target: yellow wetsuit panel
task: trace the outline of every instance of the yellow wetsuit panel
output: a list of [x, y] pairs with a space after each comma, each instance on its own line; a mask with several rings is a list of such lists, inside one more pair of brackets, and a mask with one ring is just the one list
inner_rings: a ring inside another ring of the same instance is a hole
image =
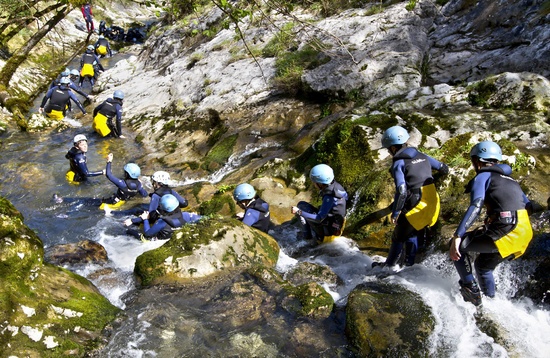
[[440, 199], [434, 184], [431, 184], [421, 187], [421, 198], [417, 205], [405, 214], [408, 221], [416, 230], [421, 230], [428, 226], [429, 227], [433, 226], [436, 222], [438, 218], [440, 210]]
[[93, 120], [92, 128], [99, 134], [104, 137], [111, 133], [111, 130], [107, 124], [108, 118], [102, 114], [101, 113], [97, 113]]
[[532, 228], [528, 214], [526, 210], [517, 210], [517, 223], [515, 228], [510, 233], [495, 241], [495, 243], [502, 257], [506, 259], [508, 257], [513, 254], [515, 259], [523, 255], [529, 244], [533, 236]]
[[58, 120], [62, 120], [64, 117], [63, 111], [51, 110], [51, 112], [46, 113], [47, 116], [52, 119]]
[[82, 68], [80, 73], [81, 77], [88, 76], [89, 76], [93, 77], [95, 73], [94, 70], [94, 68], [92, 64], [84, 64]]

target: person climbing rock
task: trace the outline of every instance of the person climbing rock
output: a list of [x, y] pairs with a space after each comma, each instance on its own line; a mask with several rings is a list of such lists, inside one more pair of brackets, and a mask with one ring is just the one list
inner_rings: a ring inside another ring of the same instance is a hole
[[92, 8], [91, 4], [88, 2], [84, 4], [83, 4], [81, 8], [81, 11], [84, 18], [86, 24], [87, 32], [89, 33], [94, 31], [94, 26], [93, 19]]
[[[124, 94], [121, 90], [115, 90], [112, 98], [109, 98], [93, 109], [93, 122], [92, 126], [95, 131], [103, 137], [111, 135], [117, 138], [125, 138], [122, 134], [122, 109]], [[116, 121], [113, 123], [113, 118]]]
[[94, 44], [95, 52], [99, 57], [106, 57], [107, 55], [112, 58], [112, 51], [109, 42], [103, 35], [99, 35], [98, 39], [95, 45]]
[[446, 176], [449, 171], [448, 166], [406, 144], [410, 136], [407, 130], [400, 126], [389, 127], [384, 133], [381, 142], [382, 146], [387, 149], [393, 158], [393, 162], [390, 171], [394, 180], [395, 188], [394, 200], [392, 206], [391, 221], [395, 226], [392, 236], [392, 240], [388, 255], [384, 263], [373, 262], [372, 266], [384, 265], [390, 267], [396, 265], [405, 245], [405, 265], [410, 266], [414, 265], [418, 248], [418, 238], [420, 231], [435, 224], [439, 216], [440, 206], [440, 200], [434, 182], [432, 171], [435, 170]]
[[39, 108], [39, 113], [45, 113], [48, 117], [53, 119], [62, 120], [70, 106], [71, 99], [76, 104], [83, 114], [86, 114], [86, 111], [76, 96], [71, 90], [69, 77], [61, 77], [59, 85], [49, 89], [43, 98]]
[[237, 218], [247, 225], [258, 229], [267, 233], [271, 225], [269, 208], [269, 204], [263, 200], [257, 195], [253, 186], [247, 183], [243, 183], [234, 188], [233, 197], [238, 206], [245, 211], [237, 214]]
[[303, 227], [304, 239], [309, 240], [315, 239], [318, 242], [330, 242], [336, 237], [341, 235], [344, 229], [346, 212], [346, 203], [348, 195], [345, 189], [335, 179], [334, 173], [332, 168], [325, 164], [318, 164], [311, 169], [310, 174], [310, 178], [316, 188], [319, 190], [319, 194], [322, 198], [322, 205], [318, 208], [309, 203], [302, 201], [291, 208], [291, 213], [300, 217], [300, 221]]
[[150, 224], [149, 219], [149, 213], [147, 210], [139, 216], [143, 222], [143, 235], [142, 240], [167, 240], [171, 238], [174, 229], [181, 227], [186, 224], [190, 223], [194, 223], [200, 220], [202, 216], [195, 213], [183, 212], [179, 209], [180, 203], [178, 199], [172, 194], [166, 194], [160, 199], [159, 206], [159, 216], [153, 225]]
[[139, 178], [141, 171], [140, 167], [134, 163], [127, 163], [124, 167], [124, 178], [120, 179], [113, 175], [111, 167], [114, 155], [110, 153], [107, 158], [107, 162], [105, 172], [106, 177], [117, 187], [117, 191], [110, 197], [102, 200], [102, 209], [105, 209], [106, 213], [109, 213], [111, 209], [115, 208], [121, 205], [126, 201], [139, 195], [142, 197], [147, 197], [148, 193], [144, 188]]
[[[495, 297], [496, 287], [493, 272], [497, 265], [503, 261], [515, 259], [523, 255], [533, 236], [529, 213], [532, 209], [531, 204], [518, 183], [510, 177], [512, 171], [509, 165], [499, 163], [502, 159], [502, 150], [497, 143], [490, 141], [484, 141], [474, 145], [470, 152], [471, 161], [477, 175], [466, 185], [466, 193], [470, 194], [470, 204], [450, 242], [450, 256], [460, 277], [460, 291], [465, 301], [470, 302], [477, 306], [482, 303], [481, 293], [488, 297]], [[486, 217], [484, 225], [471, 231], [465, 232], [476, 220], [484, 205], [486, 209]], [[479, 253], [474, 262], [478, 285], [473, 275], [470, 253]]]
[[95, 67], [97, 66], [100, 71], [105, 71], [99, 59], [95, 53], [95, 49], [93, 45], [89, 45], [86, 50], [81, 59], [80, 62], [81, 67], [80, 74], [79, 86], [82, 87], [85, 79], [89, 80], [91, 87], [95, 84], [95, 78], [96, 74]]
[[89, 172], [87, 165], [87, 159], [86, 154], [88, 150], [88, 144], [86, 136], [82, 134], [77, 134], [73, 140], [73, 147], [69, 150], [65, 156], [65, 158], [69, 160], [70, 168], [66, 175], [66, 179], [71, 183], [78, 183], [86, 181], [90, 177], [99, 176], [105, 174], [105, 170], [101, 171]]

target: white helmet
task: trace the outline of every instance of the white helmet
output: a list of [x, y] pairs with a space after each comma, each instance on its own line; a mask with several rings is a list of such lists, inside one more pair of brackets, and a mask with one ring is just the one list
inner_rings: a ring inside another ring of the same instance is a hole
[[87, 140], [86, 136], [82, 134], [79, 134], [75, 136], [73, 140], [73, 143], [76, 144], [81, 141], [87, 141]]
[[170, 174], [164, 171], [156, 171], [151, 177], [152, 180], [160, 184], [167, 185], [168, 185], [170, 181]]

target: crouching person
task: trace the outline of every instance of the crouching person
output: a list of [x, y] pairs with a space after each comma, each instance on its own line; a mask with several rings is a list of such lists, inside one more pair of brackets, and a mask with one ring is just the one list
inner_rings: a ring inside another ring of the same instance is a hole
[[202, 218], [202, 216], [195, 213], [183, 212], [178, 208], [180, 204], [178, 200], [174, 195], [166, 194], [161, 198], [159, 208], [160, 218], [151, 226], [149, 222], [149, 212], [145, 210], [140, 216], [143, 221], [143, 233], [140, 238], [143, 240], [167, 240], [171, 238], [174, 229], [181, 227], [186, 224], [196, 222]]

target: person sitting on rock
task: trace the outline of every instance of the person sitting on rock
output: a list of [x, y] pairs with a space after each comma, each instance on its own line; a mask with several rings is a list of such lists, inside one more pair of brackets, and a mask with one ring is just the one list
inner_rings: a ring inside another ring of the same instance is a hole
[[107, 158], [106, 170], [105, 171], [107, 178], [118, 188], [117, 192], [107, 199], [103, 199], [103, 203], [102, 207], [108, 214], [112, 208], [119, 206], [126, 201], [139, 195], [142, 197], [147, 197], [148, 195], [147, 191], [143, 188], [142, 184], [139, 178], [141, 171], [140, 167], [134, 163], [127, 163], [124, 167], [124, 179], [120, 179], [113, 175], [111, 168], [111, 164], [113, 159], [113, 155], [111, 152]]
[[[151, 200], [148, 209], [150, 222], [154, 221], [158, 216], [158, 209], [161, 198], [165, 195], [170, 194], [174, 196], [178, 201], [180, 209], [188, 206], [188, 201], [177, 193], [176, 191], [170, 188], [170, 174], [164, 171], [156, 171], [151, 177], [154, 192], [150, 194]], [[140, 216], [136, 218], [128, 219], [123, 223], [127, 226], [138, 225], [143, 222]]]
[[109, 41], [102, 35], [99, 35], [98, 39], [94, 47], [95, 47], [95, 51], [97, 55], [101, 58], [107, 56], [112, 57], [112, 51], [110, 47]]
[[70, 102], [71, 100], [76, 104], [83, 114], [86, 114], [86, 111], [74, 93], [70, 90], [70, 81], [69, 77], [61, 77], [59, 85], [49, 89], [43, 99], [39, 108], [39, 113], [45, 113], [50, 118], [60, 120], [64, 118], [66, 112], [70, 107]]
[[[93, 122], [92, 126], [95, 131], [103, 137], [110, 135], [110, 134], [116, 138], [125, 138], [122, 134], [122, 127], [121, 123], [122, 117], [122, 109], [124, 94], [121, 90], [116, 90], [113, 95], [113, 98], [109, 98], [99, 105], [94, 108], [93, 113]], [[116, 118], [116, 122], [113, 124], [113, 118]]]
[[140, 217], [143, 221], [143, 238], [146, 240], [167, 240], [171, 238], [174, 229], [181, 227], [186, 224], [196, 222], [202, 218], [202, 216], [195, 213], [183, 212], [179, 209], [180, 203], [178, 199], [172, 194], [166, 194], [160, 199], [159, 210], [159, 217], [151, 227], [149, 220], [149, 212], [147, 211], [143, 212]]
[[291, 212], [299, 217], [303, 227], [303, 232], [305, 240], [310, 240], [315, 239], [319, 242], [330, 242], [336, 237], [341, 235], [345, 224], [347, 193], [345, 189], [335, 180], [333, 169], [329, 166], [325, 164], [318, 164], [311, 169], [310, 174], [310, 178], [322, 197], [322, 203], [320, 209], [309, 203], [302, 201], [291, 208]]
[[247, 183], [243, 183], [234, 188], [233, 197], [239, 207], [246, 212], [237, 213], [235, 216], [245, 224], [267, 233], [270, 227], [271, 222], [270, 219], [269, 204], [263, 200], [257, 195], [253, 186]]
[[88, 145], [86, 136], [82, 134], [77, 134], [73, 140], [73, 147], [69, 150], [65, 156], [69, 161], [70, 165], [70, 169], [66, 175], [66, 179], [71, 183], [78, 183], [86, 181], [88, 177], [92, 177], [105, 174], [105, 170], [93, 172], [88, 171], [86, 153], [88, 150]]
[[82, 87], [84, 80], [87, 79], [89, 80], [92, 87], [95, 83], [95, 66], [97, 66], [100, 71], [105, 71], [101, 64], [99, 59], [95, 53], [95, 49], [93, 45], [89, 45], [87, 48], [80, 61], [81, 68], [80, 75], [79, 86]]
[[[491, 141], [484, 141], [475, 145], [470, 152], [471, 161], [476, 173], [475, 177], [466, 185], [466, 193], [470, 193], [470, 205], [463, 217], [451, 240], [449, 254], [460, 277], [459, 283], [462, 296], [465, 301], [470, 302], [477, 306], [482, 303], [481, 291], [486, 297], [494, 297], [496, 290], [493, 272], [497, 265], [506, 260], [515, 259], [523, 255], [532, 239], [533, 235], [528, 212], [532, 210], [532, 205], [517, 182], [509, 176], [513, 172], [508, 165], [499, 163], [502, 159], [502, 151], [499, 145]], [[484, 205], [488, 214], [483, 226], [471, 231], [465, 232], [476, 220]], [[473, 265], [470, 258], [470, 253], [478, 253]], [[478, 288], [473, 274], [474, 267], [480, 284]]]

